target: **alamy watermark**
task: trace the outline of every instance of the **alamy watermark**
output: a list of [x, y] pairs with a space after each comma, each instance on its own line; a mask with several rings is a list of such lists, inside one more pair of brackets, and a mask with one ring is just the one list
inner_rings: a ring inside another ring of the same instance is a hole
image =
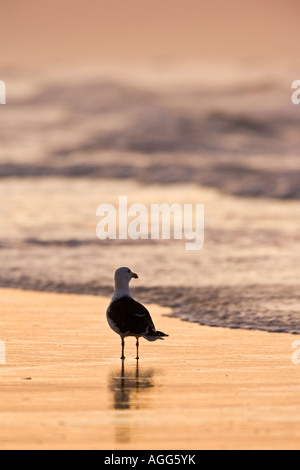
[[292, 97], [292, 103], [295, 105], [299, 105], [300, 103], [300, 80], [295, 80], [292, 84], [292, 88], [296, 90], [296, 91], [293, 92]]
[[4, 81], [0, 80], [0, 105], [6, 104], [6, 85]]
[[292, 355], [292, 363], [295, 365], [299, 365], [300, 363], [300, 340], [297, 340], [292, 343], [292, 349], [294, 349], [295, 350], [293, 354]]
[[96, 229], [97, 237], [101, 240], [125, 240], [129, 238], [133, 240], [144, 239], [161, 240], [186, 240], [185, 249], [189, 251], [201, 250], [204, 245], [204, 204], [184, 204], [174, 203], [171, 206], [165, 203], [161, 204], [151, 204], [149, 209], [145, 204], [136, 203], [128, 207], [128, 200], [127, 196], [120, 196], [118, 207], [116, 207], [112, 204], [102, 204], [97, 208], [96, 215], [101, 218]]

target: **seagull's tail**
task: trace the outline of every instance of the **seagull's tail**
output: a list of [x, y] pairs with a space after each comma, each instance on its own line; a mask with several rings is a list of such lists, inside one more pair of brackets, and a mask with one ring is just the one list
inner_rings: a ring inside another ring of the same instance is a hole
[[168, 337], [169, 335], [164, 333], [160, 331], [156, 331], [156, 335], [162, 337]]
[[156, 331], [152, 334], [148, 336], [143, 336], [146, 340], [151, 341], [161, 340], [165, 339], [162, 337], [168, 337], [169, 335], [164, 333], [160, 331]]

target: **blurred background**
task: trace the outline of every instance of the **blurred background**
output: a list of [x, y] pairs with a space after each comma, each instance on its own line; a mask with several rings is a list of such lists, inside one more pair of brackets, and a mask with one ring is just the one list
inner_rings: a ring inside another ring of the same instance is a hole
[[[292, 0], [239, 1], [171, 0], [154, 1], [56, 0], [51, 1], [25, 0], [1, 0], [0, 77], [7, 84], [7, 104], [0, 106], [0, 220], [1, 286], [95, 294], [111, 294], [113, 273], [118, 266], [128, 265], [141, 276], [134, 293], [143, 301], [156, 302], [172, 307], [174, 314], [185, 319], [211, 325], [300, 332], [298, 313], [300, 183], [299, 144], [300, 107], [291, 104], [291, 83], [299, 78], [299, 2]], [[105, 202], [117, 204], [119, 195], [128, 195], [129, 202], [152, 203], [204, 203], [206, 208], [206, 243], [204, 249], [196, 253], [184, 251], [184, 243], [176, 241], [99, 241], [96, 236], [96, 207]]]

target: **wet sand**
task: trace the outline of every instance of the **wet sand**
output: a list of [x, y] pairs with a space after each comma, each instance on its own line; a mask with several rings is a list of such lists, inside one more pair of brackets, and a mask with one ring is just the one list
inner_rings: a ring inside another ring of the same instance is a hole
[[300, 433], [300, 367], [292, 364], [292, 343], [297, 339], [294, 335], [206, 327], [168, 317], [169, 310], [153, 305], [149, 307], [158, 328], [169, 333], [170, 337], [164, 342], [149, 343], [142, 341], [138, 369], [134, 357], [134, 339], [127, 339], [127, 358], [123, 368], [119, 359], [120, 351], [119, 338], [106, 326], [105, 311], [109, 299], [100, 297], [28, 292], [0, 289], [1, 340], [5, 342], [7, 364], [0, 366], [1, 387], [0, 392], [0, 449], [256, 449], [298, 449]]

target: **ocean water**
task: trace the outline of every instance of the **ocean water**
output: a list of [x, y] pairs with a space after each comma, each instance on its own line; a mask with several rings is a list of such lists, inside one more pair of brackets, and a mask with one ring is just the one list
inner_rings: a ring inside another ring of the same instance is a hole
[[[221, 79], [214, 69], [187, 72], [152, 70], [152, 74], [114, 71], [56, 72], [51, 75], [29, 71], [6, 70], [5, 79], [10, 86], [6, 105], [0, 107], [0, 244], [1, 262], [0, 285], [30, 289], [111, 295], [113, 287], [113, 272], [119, 266], [128, 265], [140, 274], [140, 280], [132, 286], [135, 297], [144, 302], [171, 306], [174, 313], [184, 319], [207, 325], [300, 332], [300, 322], [298, 311], [300, 184], [299, 145], [300, 108], [291, 104], [290, 74], [276, 68], [251, 68], [249, 64], [229, 71]], [[96, 235], [96, 208], [103, 203], [117, 204], [119, 195], [127, 195], [130, 203], [142, 203], [149, 207], [153, 203], [205, 203], [205, 247], [200, 251], [188, 253], [182, 240], [99, 240]]]

